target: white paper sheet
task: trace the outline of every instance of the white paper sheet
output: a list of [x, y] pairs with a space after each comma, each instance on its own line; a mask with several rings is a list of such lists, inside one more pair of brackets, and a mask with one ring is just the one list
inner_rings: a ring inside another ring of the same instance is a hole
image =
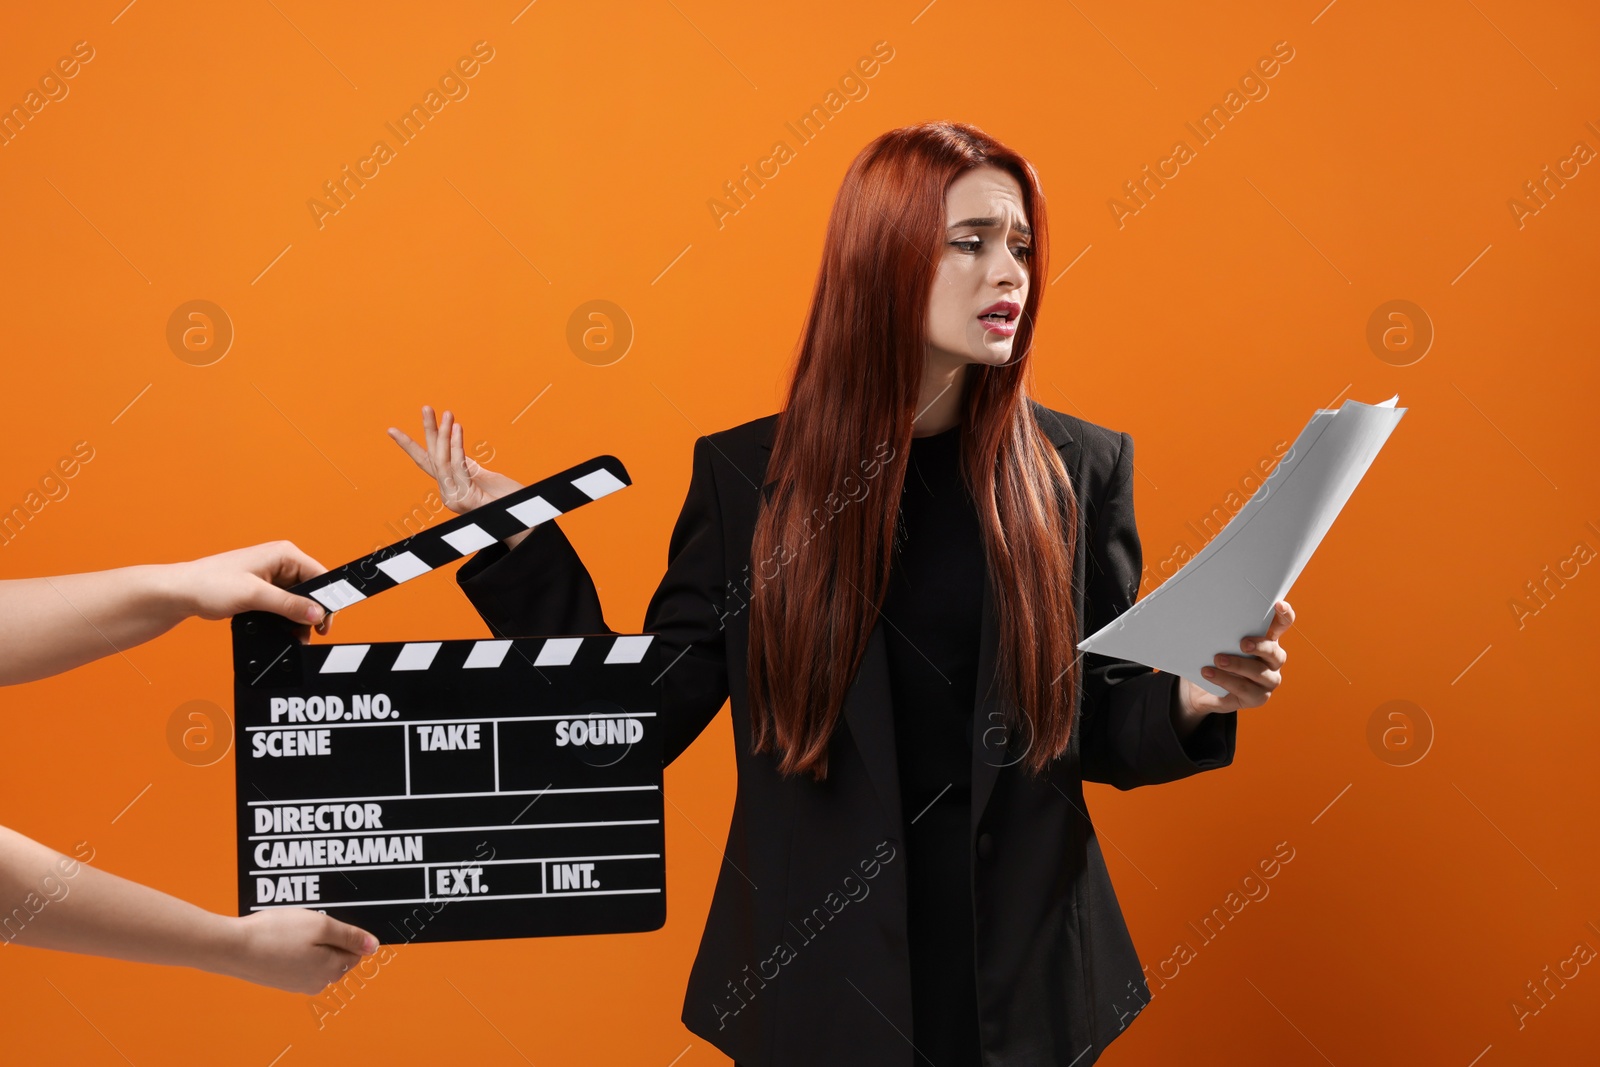
[[1239, 643], [1245, 636], [1266, 633], [1275, 601], [1283, 599], [1407, 409], [1395, 407], [1398, 395], [1374, 406], [1347, 399], [1339, 409], [1318, 409], [1262, 486], [1212, 541], [1156, 590], [1077, 646], [1080, 650], [1137, 662], [1186, 678], [1213, 695], [1225, 696], [1228, 691], [1201, 676], [1200, 668], [1212, 665], [1216, 653], [1240, 654]]

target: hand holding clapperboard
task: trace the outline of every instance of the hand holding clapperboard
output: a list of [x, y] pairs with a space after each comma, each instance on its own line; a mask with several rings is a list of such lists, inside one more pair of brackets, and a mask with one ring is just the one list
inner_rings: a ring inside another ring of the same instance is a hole
[[[652, 635], [559, 636], [353, 644], [301, 644], [286, 620], [257, 611], [233, 619], [240, 915], [275, 907], [309, 907], [361, 926], [389, 943], [647, 931], [665, 922], [664, 833], [657, 649]], [[291, 590], [337, 612], [631, 484], [621, 461], [603, 455], [300, 584]]]

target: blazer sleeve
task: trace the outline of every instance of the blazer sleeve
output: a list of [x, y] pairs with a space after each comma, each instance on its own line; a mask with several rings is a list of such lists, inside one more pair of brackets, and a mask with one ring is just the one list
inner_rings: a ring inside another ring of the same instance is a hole
[[[1172, 721], [1179, 704], [1179, 675], [1155, 671], [1145, 664], [1084, 652], [1082, 699], [1079, 711], [1080, 745], [1083, 778], [1125, 789], [1172, 781], [1230, 764], [1235, 751], [1237, 712], [1208, 715], [1187, 739], [1180, 740]], [[1094, 633], [1133, 606], [1142, 577], [1142, 549], [1136, 527], [1133, 498], [1133, 438], [1120, 432], [1121, 447], [1104, 494], [1087, 521], [1087, 538], [1084, 636]]]
[[[695, 441], [690, 487], [669, 541], [667, 569], [647, 608], [643, 632], [658, 634], [664, 762], [670, 763], [695, 740], [728, 699], [728, 683], [722, 617], [725, 577], [719, 501], [710, 459], [712, 444], [703, 436]], [[553, 520], [536, 527], [512, 550], [499, 543], [481, 550], [457, 571], [457, 582], [496, 637], [615, 633], [606, 623], [593, 579], [565, 534]]]

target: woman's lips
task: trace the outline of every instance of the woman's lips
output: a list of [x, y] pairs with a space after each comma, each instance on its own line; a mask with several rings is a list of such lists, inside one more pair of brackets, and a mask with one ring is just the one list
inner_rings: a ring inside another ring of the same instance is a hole
[[983, 309], [977, 317], [984, 325], [986, 332], [986, 338], [990, 336], [1004, 338], [1013, 336], [1015, 332], [1015, 323], [1020, 316], [1021, 306], [1014, 301], [1008, 300], [1000, 300]]

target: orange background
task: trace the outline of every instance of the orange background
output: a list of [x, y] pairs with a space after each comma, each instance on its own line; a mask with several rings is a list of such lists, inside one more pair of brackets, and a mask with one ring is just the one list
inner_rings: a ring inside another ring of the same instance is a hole
[[[1136, 437], [1147, 581], [1205, 514], [1320, 405], [1398, 395], [1408, 413], [1296, 586], [1285, 683], [1266, 708], [1242, 712], [1235, 766], [1163, 788], [1089, 795], [1132, 935], [1152, 973], [1183, 939], [1196, 950], [1103, 1063], [1546, 1064], [1593, 1055], [1600, 977], [1587, 965], [1520, 1027], [1511, 1002], [1582, 942], [1600, 950], [1596, 695], [1590, 664], [1600, 582], [1586, 565], [1519, 618], [1512, 602], [1582, 544], [1599, 549], [1592, 320], [1600, 178], [1588, 164], [1520, 227], [1507, 202], [1580, 141], [1600, 150], [1599, 14], [1588, 4], [1526, 9], [1510, 3], [1139, 5], [810, 4], [791, 13], [723, 2], [327, 6], [294, 0], [228, 5], [112, 0], [7, 14], [0, 40], [0, 103], [18, 102], [81, 39], [96, 54], [0, 153], [2, 385], [13, 412], [0, 505], [17, 505], [80, 440], [95, 456], [0, 554], [0, 575], [18, 577], [181, 559], [286, 536], [331, 566], [384, 544], [433, 487], [383, 434], [389, 424], [416, 431], [421, 402], [451, 406], [503, 471], [528, 481], [605, 451], [624, 459], [635, 487], [563, 521], [600, 584], [613, 627], [638, 628], [687, 484], [693, 438], [775, 410], [813, 281], [827, 212], [850, 159], [882, 130], [938, 117], [974, 122], [1025, 153], [1043, 176], [1055, 239], [1037, 352], [1038, 399]], [[309, 999], [192, 971], [0, 948], [7, 1060], [85, 1063], [726, 1063], [677, 1021], [733, 798], [730, 732], [725, 716], [668, 772], [669, 923], [652, 935], [407, 946], [319, 1030]], [[224, 912], [233, 907], [232, 758], [195, 768], [168, 748], [167, 720], [187, 700], [231, 704], [227, 626], [193, 620], [148, 645], [1, 695], [0, 821], [62, 850], [89, 841], [96, 865]], [[446, 573], [339, 616], [332, 636], [343, 641], [482, 636], [486, 631]], [[1257, 99], [1119, 229], [1107, 204], [1281, 40], [1295, 51]], [[480, 40], [495, 57], [321, 229], [306, 205]], [[237, 336], [219, 363], [193, 367], [167, 347], [167, 317], [192, 298], [221, 305]], [[1438, 333], [1424, 359], [1400, 368], [1368, 348], [1367, 317], [1391, 298], [1419, 304]], [[589, 299], [615, 301], [637, 332], [625, 358], [601, 367], [568, 348], [567, 318]], [[786, 130], [881, 40], [894, 55], [807, 145]], [[1191, 930], [1281, 841], [1295, 857], [1211, 944]], [[783, 138], [796, 155], [720, 229], [706, 203]], [[1392, 700], [1413, 703], [1410, 734], [1369, 742], [1373, 713]], [[1435, 736], [1419, 763], [1392, 765], [1424, 729]]]

